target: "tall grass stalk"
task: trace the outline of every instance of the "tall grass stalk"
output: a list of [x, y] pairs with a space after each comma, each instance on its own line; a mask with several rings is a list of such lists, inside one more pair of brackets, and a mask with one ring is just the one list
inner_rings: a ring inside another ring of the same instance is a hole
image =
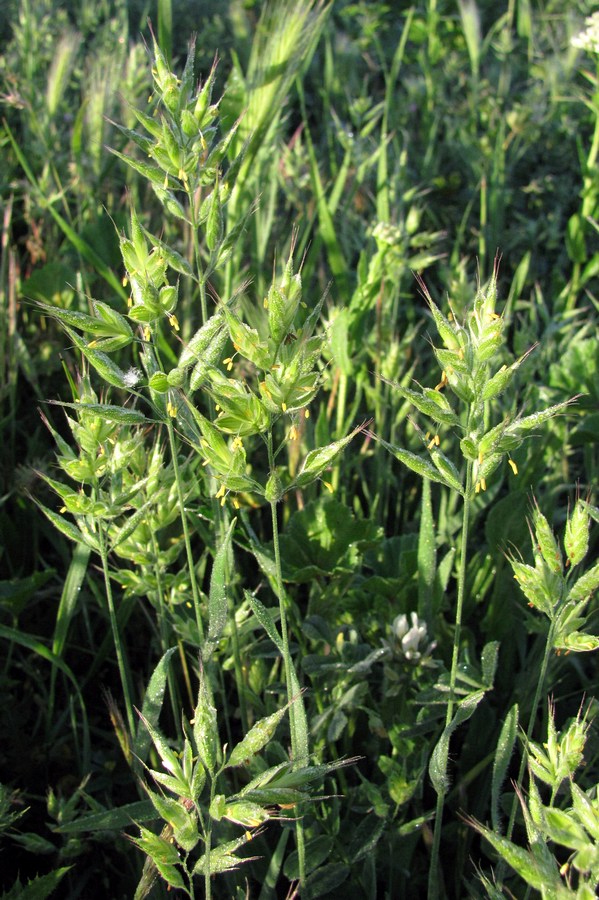
[[[490, 428], [492, 402], [505, 391], [528, 353], [508, 366], [498, 364], [504, 353], [504, 319], [495, 311], [497, 296], [498, 258], [492, 276], [485, 288], [479, 285], [471, 308], [467, 310], [463, 322], [453, 310], [447, 318], [433, 301], [422, 279], [420, 284], [443, 347], [432, 347], [441, 371], [441, 379], [434, 389], [426, 387], [415, 390], [396, 383], [394, 389], [438, 426], [455, 428], [460, 436], [461, 470], [440, 448], [441, 442], [439, 434], [420, 435], [428, 455], [422, 456], [381, 441], [399, 460], [419, 475], [440, 483], [462, 497], [462, 517], [456, 605], [445, 722], [442, 734], [431, 755], [429, 771], [437, 796], [434, 832], [429, 872], [428, 898], [434, 900], [440, 895], [439, 863], [444, 806], [449, 787], [449, 750], [451, 738], [456, 728], [471, 717], [493, 681], [498, 647], [491, 641], [481, 652], [482, 677], [478, 686], [458, 701], [456, 692], [458, 676], [466, 585], [468, 533], [473, 500], [487, 490], [487, 479], [495, 472], [506, 455], [520, 446], [528, 432], [564, 409], [567, 402], [512, 421], [508, 417]], [[446, 391], [454, 394], [461, 409], [459, 415], [446, 398]], [[517, 474], [517, 465], [511, 460], [512, 473]]]
[[[447, 705], [445, 719], [445, 730], [449, 728], [453, 719], [456, 700], [455, 692], [461, 645], [461, 632], [466, 588], [466, 576], [468, 557], [467, 553], [472, 499], [473, 477], [473, 463], [467, 460], [460, 537], [460, 558], [457, 583], [457, 598], [455, 616], [452, 655]], [[429, 873], [428, 894], [429, 900], [436, 900], [440, 896], [439, 871], [439, 860], [445, 800], [444, 794], [439, 792], [437, 797]]]
[[[289, 629], [287, 615], [287, 599], [283, 579], [280, 549], [277, 507], [276, 500], [270, 502], [272, 526], [276, 589], [278, 598], [283, 655], [288, 700], [290, 704], [290, 720], [292, 755], [294, 765], [298, 767], [305, 765], [309, 757], [308, 727], [302, 692], [298, 692], [299, 684], [290, 650], [289, 639]], [[298, 809], [298, 818], [296, 824], [296, 836], [301, 888], [305, 882], [305, 847], [302, 811]], [[276, 472], [273, 448], [272, 430], [268, 430], [267, 439], [269, 466], [271, 472]]]
[[204, 643], [204, 629], [202, 619], [199, 590], [197, 582], [195, 561], [192, 548], [186, 504], [178, 458], [178, 446], [175, 436], [174, 427], [169, 417], [167, 421], [167, 429], [176, 485], [187, 560], [196, 624], [200, 641]]
[[[105, 537], [100, 523], [97, 535], [99, 551], [104, 582], [104, 587], [113, 639], [114, 646], [121, 682], [129, 732], [132, 739], [136, 732], [136, 720], [131, 695], [129, 669], [126, 661], [123, 637], [120, 630], [114, 602]], [[135, 760], [131, 760], [132, 764], [135, 765]]]

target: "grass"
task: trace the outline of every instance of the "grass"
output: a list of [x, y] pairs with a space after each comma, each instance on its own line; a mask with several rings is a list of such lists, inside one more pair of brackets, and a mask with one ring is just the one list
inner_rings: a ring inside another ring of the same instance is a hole
[[2, 437], [0, 640], [3, 644], [0, 827], [10, 855], [2, 876], [5, 896], [86, 896], [93, 887], [112, 897], [407, 897], [594, 896], [597, 886], [596, 589], [599, 361], [597, 347], [597, 55], [586, 3], [418, 3], [398, 15], [383, 3], [222, 4], [188, 27], [192, 10], [161, 1], [153, 32], [139, 4], [119, 2], [61, 8], [47, 0], [39, 7], [10, 3], [3, 34], [3, 236], [0, 268]]

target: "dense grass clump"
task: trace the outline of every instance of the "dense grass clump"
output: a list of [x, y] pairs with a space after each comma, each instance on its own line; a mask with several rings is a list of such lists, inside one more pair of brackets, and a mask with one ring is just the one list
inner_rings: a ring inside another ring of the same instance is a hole
[[1, 37], [2, 254], [0, 264], [1, 538], [0, 822], [3, 896], [271, 898], [593, 897], [599, 884], [599, 814], [596, 706], [599, 379], [598, 302], [599, 23], [588, 4], [427, 0], [397, 11], [393, 4], [318, 0], [145, 5], [121, 0], [79, 4], [8, 2]]

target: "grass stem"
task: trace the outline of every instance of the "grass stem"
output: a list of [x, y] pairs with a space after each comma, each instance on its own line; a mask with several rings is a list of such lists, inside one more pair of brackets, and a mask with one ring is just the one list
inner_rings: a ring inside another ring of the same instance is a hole
[[[275, 565], [275, 583], [279, 602], [280, 622], [288, 700], [290, 707], [289, 714], [293, 762], [295, 766], [306, 763], [308, 755], [308, 735], [306, 714], [302, 695], [299, 689], [299, 684], [290, 653], [285, 590], [283, 583], [276, 501], [270, 501], [271, 511]], [[298, 858], [300, 889], [304, 886], [306, 873], [305, 864], [305, 844], [303, 824], [300, 810], [296, 824], [296, 842]], [[271, 428], [268, 433], [267, 439], [270, 472], [275, 470]]]
[[[462, 514], [460, 561], [458, 574], [457, 599], [448, 700], [444, 728], [448, 728], [452, 720], [455, 706], [455, 689], [457, 678], [463, 610], [466, 586], [467, 550], [469, 525], [471, 512], [471, 496], [473, 476], [473, 463], [467, 462], [466, 483]], [[428, 888], [428, 900], [436, 900], [439, 896], [439, 860], [445, 793], [438, 792], [437, 799]]]
[[204, 634], [201, 613], [199, 592], [187, 517], [185, 510], [185, 500], [180, 469], [178, 459], [178, 453], [173, 424], [169, 419], [167, 423], [167, 428], [177, 492], [185, 545], [195, 615], [199, 638], [203, 644]]

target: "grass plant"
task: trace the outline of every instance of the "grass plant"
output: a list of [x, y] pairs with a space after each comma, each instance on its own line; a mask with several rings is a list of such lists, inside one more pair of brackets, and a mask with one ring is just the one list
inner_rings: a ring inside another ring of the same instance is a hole
[[154, 26], [137, 0], [74, 4], [9, 2], [2, 34], [2, 239], [0, 267], [1, 464], [0, 723], [7, 738], [0, 754], [0, 835], [9, 848], [2, 896], [138, 897], [317, 898], [594, 896], [598, 882], [596, 737], [598, 384], [596, 19], [589, 4], [422, 0], [397, 11], [384, 2], [222, 3], [157, 3]]

